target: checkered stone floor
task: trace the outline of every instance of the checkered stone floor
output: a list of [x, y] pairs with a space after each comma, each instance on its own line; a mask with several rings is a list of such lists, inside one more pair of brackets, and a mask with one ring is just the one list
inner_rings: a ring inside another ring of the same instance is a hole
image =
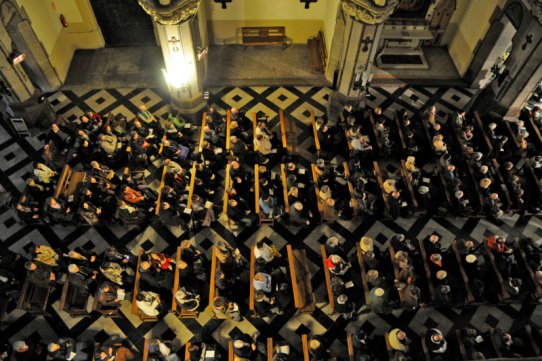
[[[362, 327], [372, 334], [381, 335], [393, 327], [401, 327], [409, 333], [423, 334], [428, 328], [437, 327], [446, 334], [470, 324], [482, 331], [494, 326], [515, 330], [529, 323], [542, 328], [542, 306], [525, 304], [458, 309], [454, 308], [444, 309], [423, 308], [415, 312], [396, 311], [390, 315], [363, 314], [350, 323], [339, 317], [329, 315], [319, 246], [330, 236], [336, 236], [350, 248], [364, 235], [372, 237], [380, 248], [385, 248], [384, 241], [395, 233], [403, 233], [412, 239], [421, 238], [434, 231], [442, 236], [446, 246], [452, 239], [470, 237], [480, 239], [489, 232], [515, 237], [525, 236], [540, 240], [542, 220], [536, 217], [508, 217], [500, 227], [484, 219], [433, 218], [428, 220], [399, 218], [396, 222], [340, 222], [331, 225], [323, 224], [297, 229], [278, 224], [251, 228], [234, 233], [218, 222], [196, 234], [165, 228], [154, 224], [142, 229], [117, 226], [92, 228], [71, 226], [29, 226], [18, 223], [13, 208], [3, 206], [0, 210], [0, 241], [3, 247], [25, 254], [33, 244], [47, 244], [64, 250], [79, 246], [101, 253], [107, 246], [128, 247], [135, 253], [140, 249], [173, 253], [180, 240], [188, 238], [197, 243], [209, 257], [214, 240], [224, 239], [237, 246], [248, 259], [250, 246], [264, 237], [273, 240], [278, 247], [283, 247], [290, 241], [302, 242], [307, 254], [317, 306], [313, 314], [297, 315], [289, 311], [271, 321], [248, 318], [239, 323], [212, 319], [208, 312], [201, 313], [198, 318], [179, 320], [170, 314], [156, 323], [144, 323], [132, 315], [127, 300], [122, 306], [120, 319], [109, 319], [93, 314], [85, 318], [72, 318], [58, 310], [59, 289], [52, 295], [47, 317], [34, 318], [10, 304], [6, 321], [0, 328], [2, 335], [12, 341], [26, 336], [48, 340], [57, 336], [68, 336], [101, 342], [112, 336], [127, 338], [135, 347], [142, 348], [144, 337], [178, 338], [182, 345], [205, 330], [225, 348], [228, 338], [240, 332], [252, 333], [258, 330], [264, 337], [271, 336], [277, 341], [284, 340], [300, 351], [300, 335], [306, 333], [323, 335], [332, 353], [342, 360], [346, 360], [346, 333]], [[273, 128], [278, 129], [278, 112], [281, 107], [298, 127], [298, 144], [310, 155], [315, 152], [309, 113], [313, 110], [317, 115], [325, 113], [331, 90], [327, 88], [297, 87], [212, 88], [209, 103], [224, 109], [231, 107], [243, 108], [247, 113], [258, 112], [268, 114]], [[149, 110], [160, 116], [167, 116], [169, 96], [159, 89], [102, 89], [86, 91], [63, 91], [49, 98], [54, 110], [70, 120], [90, 110], [103, 114], [122, 113], [129, 118], [133, 117], [141, 103], [146, 104]], [[414, 112], [429, 104], [436, 104], [440, 115], [464, 106], [473, 93], [470, 89], [444, 88], [387, 88], [371, 89], [367, 105], [382, 107], [385, 115], [392, 116], [394, 111], [401, 108]], [[25, 139], [13, 137], [0, 124], [0, 184], [17, 199], [24, 187], [24, 180], [31, 174], [32, 162], [42, 147], [40, 135]]]

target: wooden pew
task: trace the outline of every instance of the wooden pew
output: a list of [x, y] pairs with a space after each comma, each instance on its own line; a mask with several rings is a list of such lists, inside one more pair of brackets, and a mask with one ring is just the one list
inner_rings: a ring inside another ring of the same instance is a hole
[[540, 130], [536, 124], [531, 116], [528, 116], [526, 119], [522, 118], [524, 121], [525, 126], [530, 134], [532, 134], [534, 134], [534, 136], [530, 135], [529, 139], [530, 138], [533, 137], [534, 140], [535, 146], [539, 151], [542, 149], [542, 135]]
[[215, 282], [215, 278], [217, 270], [218, 266], [219, 268], [216, 252], [216, 248], [213, 246], [212, 250], [211, 261], [210, 283], [209, 296], [209, 304], [207, 310], [212, 311], [213, 309], [213, 301], [216, 296], [218, 296], [218, 290], [216, 289]]
[[229, 152], [231, 145], [231, 139], [230, 141], [231, 135], [231, 110], [228, 109], [227, 113], [226, 124], [226, 150]]
[[455, 254], [456, 260], [458, 264], [466, 293], [467, 303], [473, 303], [475, 300], [471, 291], [468, 277], [463, 266], [463, 263], [462, 258], [457, 248], [457, 243], [455, 239], [451, 241], [451, 247], [454, 254]]
[[190, 350], [191, 343], [192, 342], [188, 341], [185, 346], [184, 361], [190, 361], [191, 356], [190, 353], [189, 348]]
[[[391, 259], [392, 266], [393, 268], [394, 276], [396, 280], [399, 279], [399, 270], [396, 264], [395, 263], [395, 252], [393, 247], [391, 244], [391, 242], [388, 242], [388, 247]], [[399, 298], [401, 302], [402, 304], [403, 302], [403, 294], [400, 292], [398, 292]]]
[[310, 66], [311, 70], [324, 73], [327, 59], [327, 54], [323, 32], [319, 31], [317, 37], [312, 37], [308, 39], [307, 44], [310, 54]]
[[445, 196], [445, 199], [447, 203], [447, 209], [451, 209], [453, 205], [452, 197], [450, 194], [446, 179], [444, 178], [443, 174], [443, 170], [441, 164], [437, 161], [436, 163], [437, 173], [439, 180], [439, 184], [441, 188], [442, 192]]
[[306, 334], [303, 334], [302, 337], [302, 342], [303, 356], [303, 360], [306, 361], [310, 361], [310, 354], [309, 349], [308, 338]]
[[281, 178], [283, 189], [284, 209], [285, 213], [289, 213], [290, 205], [289, 206], [288, 193], [287, 179], [286, 177], [285, 166], [282, 162], [280, 166], [281, 170]]
[[370, 112], [369, 110], [369, 118], [371, 126], [372, 132], [372, 134], [375, 140], [375, 143], [376, 147], [373, 147], [373, 152], [375, 152], [375, 157], [377, 157], [381, 154], [383, 147], [377, 131], [376, 128], [376, 123], [374, 117], [372, 109]]
[[177, 247], [175, 270], [174, 275], [174, 280], [172, 300], [172, 307], [171, 312], [175, 314], [179, 319], [188, 318], [195, 318], [199, 315], [197, 311], [189, 311], [180, 307], [177, 303], [176, 298], [176, 294], [180, 287], [180, 272], [178, 266], [181, 261], [181, 246]]
[[349, 331], [347, 334], [347, 343], [348, 355], [349, 361], [355, 361], [355, 351], [353, 345], [352, 335]]
[[233, 345], [233, 341], [230, 340], [228, 343], [228, 361], [234, 361], [235, 357], [234, 354]]
[[486, 133], [478, 113], [479, 112], [475, 111], [473, 116], [474, 118], [474, 124], [478, 129], [479, 132], [482, 136], [482, 138], [486, 148], [486, 155], [491, 153], [493, 150], [493, 146]]
[[388, 203], [388, 196], [385, 191], [384, 188], [382, 177], [380, 173], [380, 170], [379, 165], [377, 161], [373, 161], [374, 173], [377, 179], [378, 183], [380, 187], [383, 200], [386, 214], [389, 214], [390, 210], [390, 207]]
[[26, 311], [35, 316], [43, 315], [47, 315], [46, 309], [48, 302], [52, 289], [48, 285], [45, 287], [41, 287], [37, 285], [30, 281], [29, 277], [27, 276], [24, 282], [20, 292], [17, 304], [17, 308]]
[[323, 264], [327, 293], [328, 293], [329, 305], [331, 309], [330, 314], [331, 316], [334, 312], [334, 297], [331, 286], [331, 274], [329, 270], [326, 266], [327, 253], [326, 252], [325, 245], [321, 245], [321, 249]]
[[534, 339], [532, 333], [532, 329], [530, 325], [526, 325], [525, 328], [525, 333], [527, 336], [527, 341], [532, 349], [534, 354], [534, 356], [539, 356], [541, 355], [540, 348], [536, 341]]
[[284, 113], [283, 109], [279, 109], [279, 110], [280, 130], [281, 134], [282, 145], [283, 149], [287, 150], [288, 149], [288, 145], [286, 133], [286, 127]]
[[142, 359], [143, 361], [147, 361], [148, 360], [149, 352], [149, 342], [147, 338], [145, 338], [144, 341], [143, 352]]
[[194, 163], [191, 169], [191, 177], [190, 181], [188, 198], [187, 203], [187, 209], [191, 210], [192, 206], [192, 200], [194, 192], [196, 179], [197, 171], [196, 163]]
[[139, 252], [138, 258], [135, 278], [134, 283], [134, 288], [131, 307], [131, 314], [138, 315], [140, 319], [144, 322], [155, 322], [158, 318], [155, 316], [149, 316], [140, 311], [136, 303], [136, 299], [138, 294], [140, 290], [140, 286], [141, 274], [140, 275], [141, 258], [145, 251], [141, 250]]
[[313, 177], [314, 184], [316, 197], [318, 210], [320, 213], [321, 218], [323, 219], [323, 212], [324, 208], [319, 194], [320, 190], [318, 184], [318, 175], [316, 171], [316, 167], [315, 164], [311, 164], [311, 168]]
[[403, 180], [406, 185], [409, 192], [411, 202], [414, 207], [417, 211], [422, 211], [420, 208], [416, 199], [415, 193], [408, 170], [406, 168], [405, 162], [402, 158], [401, 161], [401, 173]]
[[254, 251], [256, 245], [252, 245], [250, 248], [250, 255], [249, 284], [250, 287], [249, 292], [249, 310], [253, 312], [254, 316], [256, 316], [255, 305], [255, 290], [254, 286], [255, 268], [256, 259]]
[[207, 115], [206, 112], [204, 112], [202, 118], [201, 133], [199, 139], [198, 148], [198, 152], [202, 153], [203, 144], [204, 140], [204, 136], [205, 132], [204, 132], [206, 124], [206, 119]]
[[[59, 303], [59, 310], [66, 312], [72, 317], [88, 316], [87, 306], [89, 294], [87, 289], [75, 285], [70, 282], [67, 275], [62, 289], [61, 297]], [[81, 298], [83, 297], [86, 296], [84, 303], [79, 305], [73, 304], [73, 298]]]
[[102, 317], [109, 317], [114, 318], [119, 317], [119, 311], [120, 305], [115, 307], [106, 307], [102, 305], [102, 304], [98, 302], [98, 293], [99, 289], [98, 287], [95, 293], [92, 308], [93, 313], [94, 311], [100, 313]]
[[65, 165], [62, 172], [56, 187], [54, 195], [54, 199], [62, 199], [66, 200], [68, 197], [73, 196], [77, 198], [80, 189], [82, 185], [86, 180], [87, 176], [87, 172], [81, 171], [74, 171], [69, 165]]
[[[255, 113], [253, 113], [253, 137], [255, 140], [256, 136], [257, 120], [257, 114]], [[253, 141], [253, 149], [255, 153], [257, 152], [256, 147], [256, 146]]]
[[426, 274], [428, 281], [428, 285], [432, 301], [436, 304], [436, 298], [433, 284], [432, 279], [432, 277], [428, 262], [428, 257], [424, 246], [423, 241], [418, 239], [418, 242], [420, 246], [420, 253], [421, 253], [424, 266]]
[[489, 260], [489, 263], [493, 272], [496, 276], [500, 287], [500, 291], [499, 297], [500, 301], [504, 301], [509, 300], [510, 296], [507, 291], [504, 287], [504, 281], [501, 273], [496, 264], [496, 263], [492, 250], [488, 247], [487, 242], [487, 240], [484, 240], [484, 253]]
[[490, 341], [492, 346], [495, 351], [497, 358], [501, 359], [503, 357], [495, 333], [495, 329], [491, 328], [490, 330], [489, 328]]
[[312, 287], [310, 274], [305, 249], [300, 249], [292, 250], [292, 246], [288, 244], [287, 249], [289, 269], [291, 280], [294, 305], [298, 313], [312, 313], [315, 309], [315, 302]]
[[273, 345], [273, 340], [270, 336], [269, 338], [268, 336], [266, 346], [267, 344], [266, 350], [267, 348], [267, 361], [273, 361], [274, 352]]
[[394, 115], [394, 119], [398, 132], [402, 150], [405, 152], [407, 151], [407, 148], [405, 140], [405, 136], [404, 136], [402, 127], [398, 116], [397, 111], [396, 111]]
[[242, 45], [247, 46], [272, 45], [280, 45], [286, 48], [287, 44], [287, 38], [284, 26], [269, 26], [265, 27], [242, 27]]
[[263, 213], [264, 212], [260, 212], [260, 207], [259, 203], [260, 197], [259, 171], [259, 164], [256, 164], [255, 167], [254, 171], [255, 187], [255, 213], [258, 215], [260, 224], [263, 223], [270, 223], [272, 226], [274, 223], [274, 217], [268, 218], [267, 219]]
[[493, 169], [493, 173], [494, 173], [499, 184], [501, 192], [501, 194], [504, 194], [504, 197], [503, 197], [507, 204], [507, 208], [508, 210], [512, 210], [514, 204], [512, 200], [506, 183], [500, 171], [500, 166], [498, 162], [495, 158], [491, 158], [491, 165]]
[[456, 328], [455, 333], [459, 348], [460, 354], [463, 360], [469, 360], [469, 358], [466, 351], [466, 348], [463, 342], [460, 330]]
[[353, 147], [352, 147], [348, 133], [349, 132], [345, 129], [344, 131], [345, 139], [350, 156], [351, 155], [353, 151]]
[[162, 171], [161, 180], [159, 186], [157, 190], [158, 194], [155, 210], [155, 215], [158, 216], [160, 212], [161, 206], [162, 191], [165, 185], [166, 174], [167, 172], [167, 168], [168, 167], [164, 166]]
[[368, 281], [366, 268], [364, 263], [363, 256], [360, 243], [356, 243], [356, 247], [358, 262], [360, 266], [361, 274], [361, 279], [364, 291], [365, 304], [370, 306], [370, 299], [369, 295], [370, 291], [368, 284]]
[[158, 155], [161, 156], [163, 152], [164, 146], [164, 141], [168, 140], [167, 139], [167, 136], [164, 134], [162, 138], [162, 142], [160, 143], [159, 152], [158, 150]]
[[525, 252], [518, 242], [520, 241], [516, 239], [514, 247], [517, 252], [515, 253], [519, 253], [521, 260], [520, 266], [524, 267], [527, 272], [529, 276], [528, 278], [530, 282], [533, 289], [532, 293], [536, 300], [542, 299], [542, 288], [536, 280], [535, 274], [532, 268], [529, 263], [528, 259]]
[[316, 124], [314, 111], [311, 110], [311, 121], [313, 132], [314, 139], [316, 151], [318, 158], [320, 155], [320, 144], [319, 140], [317, 127]]
[[356, 216], [358, 212], [358, 204], [354, 188], [350, 180], [350, 172], [348, 167], [348, 163], [344, 160], [343, 165], [345, 172], [345, 176], [347, 180], [348, 187], [351, 198], [351, 204], [353, 208], [354, 214], [354, 216]]
[[230, 178], [230, 171], [231, 165], [228, 163], [226, 167], [225, 178], [224, 194], [223, 211], [224, 214], [227, 215], [228, 199], [228, 195], [226, 191], [230, 186], [231, 179]]
[[428, 348], [425, 337], [421, 337], [422, 350], [423, 350], [424, 357], [426, 361], [430, 361], [432, 360], [431, 355]]

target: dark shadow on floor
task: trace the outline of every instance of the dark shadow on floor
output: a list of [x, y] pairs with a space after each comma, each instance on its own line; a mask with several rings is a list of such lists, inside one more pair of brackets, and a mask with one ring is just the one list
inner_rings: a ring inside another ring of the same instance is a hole
[[91, 50], [77, 50], [71, 63], [68, 75], [63, 89], [84, 88], [96, 89], [101, 88], [162, 88], [167, 89], [162, 72], [164, 65], [162, 53], [160, 47], [121, 47], [117, 48], [107, 48]]

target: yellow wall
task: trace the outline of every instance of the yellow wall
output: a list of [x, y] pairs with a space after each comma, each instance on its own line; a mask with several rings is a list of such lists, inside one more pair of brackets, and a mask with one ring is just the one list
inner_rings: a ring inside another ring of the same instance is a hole
[[324, 34], [328, 57], [331, 51], [332, 39], [333, 39], [336, 22], [337, 16], [337, 12], [339, 5], [340, 0], [327, 0], [325, 12], [324, 23]]
[[479, 41], [484, 38], [490, 26], [490, 19], [497, 6], [502, 6], [507, 0], [475, 0], [460, 0], [458, 3], [458, 13], [452, 18], [452, 22], [459, 19], [456, 26], [450, 27], [450, 31], [446, 34], [445, 39], [449, 39], [449, 46], [448, 50], [460, 75], [464, 76], [474, 56], [474, 52]]
[[[244, 26], [285, 26], [287, 36], [292, 39], [293, 43], [305, 43], [309, 37], [317, 35], [318, 31], [323, 29], [328, 4], [328, 0], [320, 0], [316, 3], [311, 4], [310, 9], [304, 9], [304, 4], [298, 1], [292, 0], [236, 0], [229, 4], [227, 9], [222, 9], [220, 4], [209, 1], [205, 2], [208, 18], [209, 40], [211, 44], [231, 44], [240, 43], [240, 28]], [[329, 0], [333, 2], [338, 0]]]
[[[104, 47], [105, 43], [91, 7], [88, 0], [17, 0], [18, 4], [22, 7], [30, 19], [33, 29], [44, 48], [61, 81], [64, 82], [74, 53], [76, 49], [91, 49]], [[70, 25], [65, 29], [60, 22], [60, 14], [64, 15]]]

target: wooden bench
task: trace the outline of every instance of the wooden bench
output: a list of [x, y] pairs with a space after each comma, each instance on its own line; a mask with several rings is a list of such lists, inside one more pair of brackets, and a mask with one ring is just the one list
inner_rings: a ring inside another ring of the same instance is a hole
[[310, 354], [309, 349], [308, 338], [306, 334], [303, 334], [301, 338], [302, 340], [303, 357], [303, 361], [310, 361]]
[[322, 73], [325, 72], [326, 65], [327, 59], [327, 52], [324, 35], [322, 31], [319, 31], [316, 37], [312, 37], [308, 39], [307, 44], [310, 54], [310, 66], [311, 70]]
[[409, 172], [406, 168], [405, 160], [401, 159], [401, 174], [404, 182], [408, 190], [411, 202], [411, 203], [416, 210], [417, 211], [423, 211], [420, 207], [417, 201], [416, 196]]
[[435, 294], [431, 271], [430, 270], [428, 262], [428, 255], [427, 255], [423, 241], [418, 239], [418, 242], [420, 247], [420, 251], [426, 274], [426, 275], [428, 282], [428, 286], [431, 298], [434, 303], [436, 303], [436, 296]]
[[349, 331], [347, 334], [347, 341], [348, 359], [350, 361], [355, 361], [355, 351], [353, 345], [352, 335]]
[[167, 172], [167, 167], [163, 165], [163, 168], [160, 182], [159, 186], [157, 190], [158, 195], [157, 198], [155, 210], [155, 216], [159, 216], [162, 200], [161, 202], [162, 196], [162, 192], [165, 185], [165, 181]]
[[255, 269], [256, 258], [254, 253], [255, 245], [250, 246], [250, 257], [249, 280], [249, 310], [252, 311], [254, 316], [258, 316], [256, 315], [255, 306], [255, 289], [254, 285]]
[[162, 141], [161, 141], [158, 153], [158, 156], [161, 156], [163, 152], [164, 147], [164, 143], [167, 139], [167, 136], [164, 134], [162, 138]]
[[506, 201], [507, 205], [506, 209], [511, 210], [513, 209], [514, 204], [512, 200], [506, 183], [500, 171], [500, 165], [496, 159], [492, 157], [490, 167], [494, 174], [499, 187], [501, 192], [500, 193], [505, 195], [500, 199], [505, 198], [502, 200]]
[[439, 180], [439, 184], [441, 188], [443, 195], [444, 193], [446, 204], [447, 202], [447, 209], [451, 209], [453, 206], [453, 202], [451, 194], [450, 194], [446, 179], [444, 178], [443, 174], [443, 170], [441, 165], [439, 161], [436, 162], [437, 175]]
[[292, 246], [288, 244], [287, 249], [289, 269], [291, 280], [294, 305], [298, 313], [312, 313], [315, 309], [315, 303], [311, 281], [311, 275], [309, 269], [305, 249], [300, 249], [292, 250]]
[[398, 132], [402, 150], [406, 153], [408, 149], [405, 141], [405, 137], [403, 133], [403, 129], [400, 122], [399, 117], [396, 110], [394, 115], [394, 119], [396, 127]]
[[201, 131], [199, 139], [198, 148], [197, 148], [199, 153], [201, 153], [203, 148], [205, 131], [206, 121], [207, 114], [204, 111], [202, 118]]
[[184, 359], [184, 361], [190, 361], [191, 358], [190, 351], [191, 342], [189, 341], [188, 341], [185, 346]]
[[311, 121], [313, 132], [314, 139], [317, 156], [318, 158], [320, 155], [320, 145], [317, 127], [316, 124], [315, 115], [313, 110], [311, 110]]
[[333, 292], [331, 286], [331, 274], [329, 270], [326, 266], [327, 255], [325, 247], [325, 245], [321, 245], [320, 247], [321, 249], [323, 264], [326, 286], [328, 297], [330, 309], [331, 309], [329, 314], [332, 315], [334, 314], [334, 297]]
[[484, 240], [484, 253], [489, 260], [489, 263], [493, 274], [496, 275], [500, 290], [499, 298], [501, 302], [508, 300], [510, 296], [507, 291], [504, 287], [504, 280], [501, 273], [496, 264], [495, 258], [494, 257], [493, 252], [489, 247], [486, 240]]
[[179, 319], [190, 318], [195, 318], [199, 315], [197, 311], [190, 311], [183, 308], [178, 305], [176, 298], [176, 294], [180, 287], [180, 281], [181, 283], [180, 276], [179, 265], [181, 261], [181, 246], [177, 247], [175, 268], [174, 277], [173, 293], [172, 302], [172, 307], [171, 312], [175, 314]]
[[37, 285], [30, 281], [29, 277], [27, 276], [24, 282], [20, 292], [17, 304], [17, 308], [26, 311], [35, 316], [44, 315], [48, 314], [46, 311], [48, 300], [52, 290], [50, 286], [42, 287]]
[[225, 147], [229, 154], [229, 152], [231, 148], [231, 110], [228, 110], [227, 112], [226, 123], [226, 143]]
[[99, 301], [99, 286], [98, 286], [94, 296], [92, 307], [92, 311], [100, 313], [102, 317], [108, 317], [113, 318], [120, 317], [119, 312], [120, 304], [117, 306], [112, 307], [110, 306], [103, 306]]
[[[59, 303], [59, 310], [68, 313], [72, 317], [88, 316], [88, 312], [87, 309], [89, 294], [87, 289], [82, 287], [77, 286], [70, 282], [68, 276], [67, 276], [62, 289], [61, 297]], [[86, 295], [85, 301], [81, 304], [73, 303], [74, 299], [79, 299], [85, 296]]]
[[421, 341], [423, 354], [425, 359], [425, 361], [432, 361], [432, 358], [427, 345], [425, 337], [421, 337]]
[[259, 173], [259, 164], [256, 164], [255, 167], [254, 171], [255, 187], [255, 212], [258, 216], [260, 225], [262, 223], [269, 223], [273, 226], [275, 220], [273, 217], [269, 218], [266, 217], [263, 213], [264, 212], [260, 212], [260, 206], [259, 202], [260, 198], [260, 194]]
[[280, 166], [281, 170], [281, 178], [283, 189], [284, 209], [285, 213], [289, 213], [290, 207], [288, 197], [288, 191], [289, 193], [287, 182], [286, 174], [285, 170], [285, 166], [282, 162]]
[[285, 31], [285, 27], [281, 26], [275, 26], [273, 27], [242, 27], [242, 45], [247, 46], [274, 45], [281, 45], [286, 48], [287, 42], [287, 37]]
[[189, 192], [188, 197], [186, 210], [184, 211], [188, 211], [191, 212], [192, 208], [192, 199], [194, 194], [195, 184], [197, 172], [197, 166], [195, 162], [194, 163], [190, 171], [191, 173], [191, 177], [189, 187]]
[[517, 252], [520, 256], [521, 262], [517, 262], [524, 267], [527, 272], [529, 276], [528, 278], [532, 288], [534, 289], [532, 293], [536, 300], [542, 299], [542, 286], [537, 282], [535, 274], [530, 264], [525, 252], [521, 247], [518, 240], [516, 240], [514, 247]]
[[359, 266], [360, 264], [361, 275], [361, 279], [364, 291], [364, 297], [366, 306], [370, 305], [370, 296], [369, 298], [370, 291], [368, 283], [367, 272], [365, 265], [365, 263], [363, 257], [363, 253], [361, 249], [361, 242], [357, 243], [356, 244], [356, 250]]
[[456, 337], [459, 348], [460, 353], [462, 360], [468, 360], [470, 359], [468, 355], [467, 354], [466, 348], [462, 339], [461, 333], [459, 329], [456, 329], [455, 332]]
[[539, 356], [541, 355], [540, 348], [537, 342], [534, 340], [532, 332], [532, 329], [530, 325], [526, 325], [525, 328], [525, 333], [527, 337], [528, 341], [529, 344], [533, 351], [534, 355], [535, 356]]
[[142, 361], [146, 361], [148, 360], [149, 352], [149, 342], [147, 338], [144, 339], [143, 353], [142, 357]]
[[281, 140], [283, 149], [288, 150], [287, 134], [286, 129], [286, 125], [285, 120], [284, 113], [283, 109], [279, 109], [279, 118], [280, 124]]
[[140, 272], [141, 262], [141, 258], [145, 251], [141, 250], [139, 252], [136, 271], [134, 283], [134, 288], [131, 307], [131, 314], [138, 315], [142, 322], [156, 322], [159, 318], [156, 316], [149, 316], [142, 312], [137, 306], [137, 296], [140, 291], [140, 284], [141, 276]]
[[381, 154], [382, 154], [383, 146], [377, 131], [376, 128], [376, 123], [374, 118], [373, 111], [369, 111], [369, 119], [371, 126], [372, 134], [374, 138], [374, 144], [376, 144], [376, 147], [373, 147], [373, 151], [376, 158], [377, 157]]
[[532, 142], [535, 143], [534, 145], [537, 149], [539, 152], [542, 148], [542, 136], [541, 132], [539, 128], [535, 123], [532, 117], [530, 115], [526, 118], [521, 118], [524, 120], [524, 124], [530, 134], [534, 134], [534, 137], [532, 136], [528, 137], [535, 140]]
[[503, 357], [500, 349], [499, 344], [496, 337], [497, 337], [495, 333], [495, 329], [491, 328], [489, 331], [490, 341], [493, 348], [496, 354], [497, 358], [501, 359]]
[[[393, 247], [391, 244], [391, 242], [388, 242], [388, 247], [394, 274], [395, 280], [398, 280], [399, 278], [400, 272], [395, 262], [395, 252]], [[403, 303], [403, 293], [398, 291], [399, 298], [401, 303]]]
[[379, 165], [377, 161], [373, 161], [374, 173], [376, 177], [381, 190], [381, 192], [386, 214], [389, 214], [390, 210], [390, 207], [388, 201], [388, 196], [385, 191], [382, 177], [380, 171]]
[[54, 195], [54, 199], [62, 199], [67, 200], [71, 196], [78, 196], [80, 188], [85, 181], [87, 176], [87, 172], [77, 171], [74, 172], [72, 168], [69, 165], [65, 165], [62, 172], [56, 187]]
[[212, 250], [211, 261], [210, 287], [209, 292], [209, 305], [207, 309], [213, 313], [216, 318], [223, 319], [228, 318], [222, 315], [215, 314], [213, 308], [213, 302], [216, 297], [220, 295], [219, 290], [216, 286], [216, 275], [220, 268], [220, 263], [218, 260], [216, 252], [216, 248], [213, 246]]
[[347, 183], [351, 199], [351, 205], [353, 209], [354, 216], [356, 216], [358, 212], [358, 204], [356, 194], [354, 190], [354, 188], [350, 180], [350, 172], [348, 167], [348, 163], [344, 160], [343, 164], [346, 180], [347, 178]]
[[481, 134], [483, 142], [485, 146], [486, 155], [490, 154], [493, 150], [493, 146], [486, 133], [478, 113], [476, 110], [474, 113], [474, 125], [479, 129], [477, 129], [480, 135]]
[[468, 303], [473, 303], [475, 300], [471, 291], [471, 290], [468, 277], [463, 266], [463, 261], [461, 256], [457, 248], [457, 243], [455, 239], [451, 241], [451, 247], [456, 259], [460, 272], [463, 283], [466, 293], [467, 304]]
[[235, 359], [233, 345], [233, 341], [230, 340], [228, 343], [228, 361], [234, 361]]
[[266, 344], [267, 354], [267, 361], [273, 361], [274, 354], [273, 343], [273, 338], [269, 337], [268, 336]]
[[315, 191], [317, 204], [318, 212], [319, 210], [322, 221], [323, 219], [323, 215], [324, 207], [322, 203], [322, 201], [320, 197], [320, 190], [318, 184], [318, 175], [316, 171], [316, 167], [315, 164], [311, 164], [311, 168], [313, 177]]
[[[230, 173], [231, 165], [229, 162], [226, 167], [225, 176], [224, 195], [223, 206], [223, 211], [222, 209], [223, 214], [227, 216], [228, 202], [228, 196], [227, 191], [230, 186], [231, 179], [230, 178]], [[229, 221], [229, 216], [228, 219]]]

